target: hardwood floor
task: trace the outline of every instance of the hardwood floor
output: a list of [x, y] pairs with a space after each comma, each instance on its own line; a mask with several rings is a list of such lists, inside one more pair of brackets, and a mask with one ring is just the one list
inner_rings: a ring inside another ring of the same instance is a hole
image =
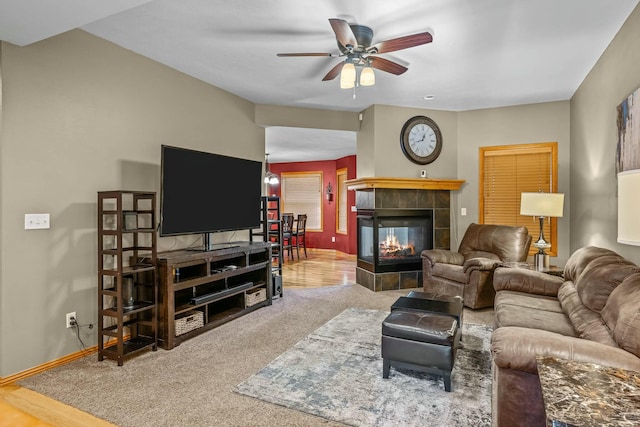
[[[13, 384], [0, 387], [0, 427], [115, 427], [114, 425], [64, 404], [32, 391]], [[283, 272], [284, 296], [286, 299], [286, 290], [293, 288], [307, 288], [355, 283], [355, 277], [356, 257], [332, 250], [307, 249], [307, 259], [302, 252], [301, 260], [294, 254], [294, 260], [287, 258], [283, 263]]]
[[356, 256], [346, 254], [332, 250], [312, 249], [307, 249], [307, 259], [301, 251], [301, 260], [296, 256], [294, 251], [294, 261], [290, 258], [286, 258], [283, 263], [283, 279], [284, 289], [291, 288], [309, 288], [325, 286], [331, 286], [351, 283], [355, 283]]
[[117, 427], [112, 424], [97, 418], [84, 412], [17, 385], [10, 384], [0, 387], [0, 427]]

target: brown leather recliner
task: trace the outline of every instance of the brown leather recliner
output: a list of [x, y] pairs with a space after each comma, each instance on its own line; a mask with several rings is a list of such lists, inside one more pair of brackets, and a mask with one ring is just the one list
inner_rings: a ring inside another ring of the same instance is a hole
[[473, 309], [489, 307], [493, 306], [495, 294], [492, 281], [495, 268], [502, 262], [522, 262], [526, 261], [532, 239], [526, 226], [487, 225], [471, 223], [467, 229], [457, 252], [439, 249], [425, 250], [421, 253], [422, 258], [423, 282], [424, 292], [463, 297], [464, 305]]

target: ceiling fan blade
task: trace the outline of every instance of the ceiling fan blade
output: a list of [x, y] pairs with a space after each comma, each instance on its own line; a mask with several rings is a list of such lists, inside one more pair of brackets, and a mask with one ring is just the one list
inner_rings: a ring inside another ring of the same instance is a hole
[[278, 53], [277, 56], [280, 57], [290, 57], [311, 56], [319, 56], [326, 57], [337, 56], [337, 55], [330, 53]]
[[402, 74], [408, 70], [408, 68], [401, 65], [392, 61], [379, 57], [369, 57], [370, 63], [372, 67], [392, 74], [398, 75]]
[[344, 63], [344, 60], [336, 65], [326, 74], [322, 80], [322, 81], [326, 81], [331, 80], [338, 76], [339, 75]]
[[383, 41], [376, 44], [367, 49], [369, 52], [384, 53], [392, 52], [404, 49], [429, 43], [433, 41], [432, 35], [428, 32], [416, 34]]
[[357, 40], [352, 30], [347, 21], [341, 19], [337, 19], [329, 19], [330, 23], [338, 41], [343, 47], [347, 47], [349, 45], [355, 48], [358, 44]]

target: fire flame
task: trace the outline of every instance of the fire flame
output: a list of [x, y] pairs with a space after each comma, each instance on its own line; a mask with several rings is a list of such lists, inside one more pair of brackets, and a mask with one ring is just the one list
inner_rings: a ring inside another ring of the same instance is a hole
[[410, 244], [402, 245], [398, 240], [392, 230], [387, 235], [386, 239], [380, 243], [380, 255], [389, 257], [394, 256], [409, 256], [415, 254], [415, 249], [414, 245]]

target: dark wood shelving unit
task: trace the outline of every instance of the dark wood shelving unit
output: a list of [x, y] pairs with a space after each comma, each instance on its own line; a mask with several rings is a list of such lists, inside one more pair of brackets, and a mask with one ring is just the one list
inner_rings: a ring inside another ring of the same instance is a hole
[[282, 282], [283, 258], [282, 242], [283, 240], [282, 219], [280, 201], [280, 197], [274, 196], [263, 196], [261, 200], [261, 228], [258, 230], [252, 230], [251, 235], [252, 242], [255, 237], [263, 241], [270, 243], [272, 248], [272, 277], [273, 283], [272, 292], [274, 297], [283, 297]]
[[119, 366], [123, 365], [125, 359], [147, 349], [157, 350], [157, 298], [158, 292], [156, 268], [157, 246], [157, 236], [155, 232], [156, 214], [155, 216], [156, 196], [155, 192], [119, 191], [103, 191], [98, 193], [98, 325], [98, 358], [101, 362], [105, 357], [116, 361]]
[[223, 244], [206, 251], [181, 250], [159, 253], [157, 257], [157, 264], [159, 279], [158, 303], [159, 307], [159, 333], [158, 344], [165, 349], [171, 349], [184, 341], [229, 321], [272, 303], [272, 293], [271, 244], [267, 242], [237, 242]]

